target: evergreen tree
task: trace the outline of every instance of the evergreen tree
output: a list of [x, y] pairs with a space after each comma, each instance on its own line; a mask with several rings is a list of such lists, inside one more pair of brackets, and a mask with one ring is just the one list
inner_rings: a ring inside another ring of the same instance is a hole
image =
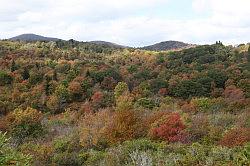
[[29, 79], [30, 75], [28, 69], [26, 68], [24, 68], [24, 70], [22, 74], [23, 79], [25, 80]]
[[16, 69], [17, 71], [17, 66], [14, 60], [13, 59], [11, 66], [11, 72], [15, 71]]

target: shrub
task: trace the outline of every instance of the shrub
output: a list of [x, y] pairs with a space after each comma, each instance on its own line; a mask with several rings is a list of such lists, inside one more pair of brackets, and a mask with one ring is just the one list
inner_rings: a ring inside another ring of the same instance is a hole
[[68, 135], [70, 136], [61, 137], [54, 140], [53, 143], [55, 151], [55, 153], [70, 152], [70, 153], [76, 151], [80, 150], [79, 145], [79, 137], [76, 135]]
[[201, 98], [193, 98], [191, 101], [192, 104], [200, 111], [204, 112], [210, 110], [212, 104], [210, 99], [208, 98], [203, 97]]
[[69, 165], [76, 166], [80, 166], [80, 164], [78, 162], [78, 155], [76, 153], [68, 152], [61, 152], [63, 153], [58, 153], [53, 156], [52, 160], [52, 164], [56, 166], [71, 166]]
[[72, 134], [72, 135], [61, 137], [58, 138], [53, 141], [54, 149], [54, 154], [52, 158], [52, 165], [65, 166], [72, 165], [76, 166], [80, 166], [81, 164], [81, 160], [79, 160], [79, 158], [78, 154], [80, 151], [79, 136], [75, 134]]
[[239, 88], [238, 88], [233, 85], [226, 87], [224, 91], [224, 96], [228, 102], [233, 102], [237, 101], [242, 100], [246, 97], [244, 97], [244, 92]]
[[3, 71], [0, 71], [0, 86], [4, 86], [12, 83], [13, 79], [11, 75], [10, 76], [7, 72]]
[[165, 143], [161, 143], [155, 142], [145, 139], [140, 139], [136, 140], [126, 141], [119, 146], [115, 147], [112, 148], [107, 151], [107, 154], [104, 160], [105, 165], [110, 165], [114, 166], [119, 165], [149, 165], [156, 164], [157, 166], [158, 159], [154, 156], [159, 152], [163, 152], [165, 148], [166, 148]]
[[224, 146], [231, 147], [237, 146], [241, 146], [250, 141], [250, 129], [248, 128], [237, 128], [235, 129], [229, 130], [220, 141], [219, 144]]
[[32, 165], [49, 165], [51, 163], [51, 159], [54, 153], [53, 146], [52, 146], [49, 144], [39, 144], [30, 142], [22, 144], [18, 148], [18, 150], [24, 154], [28, 154], [32, 156], [32, 157], [36, 159], [32, 161]]
[[195, 115], [192, 117], [190, 126], [188, 128], [190, 135], [189, 137], [190, 141], [195, 142], [199, 141], [198, 142], [202, 141], [204, 137], [206, 137], [209, 133], [209, 122], [206, 116], [202, 115], [204, 116], [197, 114], [199, 115]]
[[141, 106], [148, 109], [153, 109], [155, 106], [154, 100], [153, 102], [151, 99], [145, 98], [141, 98], [135, 103], [138, 104], [140, 106]]

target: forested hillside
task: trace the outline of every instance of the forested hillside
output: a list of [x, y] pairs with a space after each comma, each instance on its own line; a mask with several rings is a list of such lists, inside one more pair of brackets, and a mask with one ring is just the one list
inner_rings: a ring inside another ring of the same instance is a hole
[[103, 165], [107, 166], [134, 165], [148, 166], [177, 165], [197, 166], [202, 165], [212, 166], [227, 165], [250, 165], [250, 47], [243, 44], [237, 47], [225, 46], [219, 41], [212, 45], [204, 45], [178, 51], [146, 51], [138, 49], [118, 47], [94, 43], [70, 41], [40, 42], [17, 42], [4, 40], [0, 42], [0, 165], [51, 165], [60, 166]]

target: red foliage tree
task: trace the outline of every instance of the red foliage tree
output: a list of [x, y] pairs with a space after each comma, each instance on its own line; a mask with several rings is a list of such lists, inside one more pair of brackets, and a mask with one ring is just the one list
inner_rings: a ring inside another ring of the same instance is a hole
[[93, 108], [97, 110], [97, 109], [101, 108], [103, 104], [104, 94], [102, 92], [98, 91], [94, 93], [91, 98], [92, 100], [92, 104]]
[[154, 138], [164, 140], [170, 142], [176, 142], [180, 141], [182, 142], [184, 141], [187, 134], [183, 131], [186, 127], [181, 119], [181, 116], [177, 113], [170, 113], [172, 114], [163, 117], [159, 120], [154, 123], [153, 122], [153, 127], [151, 130], [151, 136]]

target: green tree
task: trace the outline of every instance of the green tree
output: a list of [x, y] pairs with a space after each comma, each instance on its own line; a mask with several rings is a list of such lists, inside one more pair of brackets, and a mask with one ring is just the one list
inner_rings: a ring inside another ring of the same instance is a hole
[[225, 84], [225, 83], [228, 78], [226, 74], [226, 73], [223, 72], [218, 70], [209, 70], [208, 73], [208, 77], [212, 78], [216, 84], [216, 86], [220, 88], [224, 88]]
[[198, 96], [204, 96], [206, 92], [206, 90], [201, 86], [203, 85], [197, 82], [195, 82], [191, 80], [185, 80], [183, 81], [176, 86], [171, 89], [170, 90], [173, 95], [177, 97], [181, 97], [182, 98], [187, 99], [191, 97]]
[[67, 89], [64, 85], [60, 84], [60, 85], [56, 87], [55, 93], [58, 98], [63, 101], [67, 101], [69, 97], [69, 94]]
[[128, 86], [125, 82], [119, 82], [115, 88], [114, 93], [116, 100], [118, 98], [125, 93], [129, 91]]

